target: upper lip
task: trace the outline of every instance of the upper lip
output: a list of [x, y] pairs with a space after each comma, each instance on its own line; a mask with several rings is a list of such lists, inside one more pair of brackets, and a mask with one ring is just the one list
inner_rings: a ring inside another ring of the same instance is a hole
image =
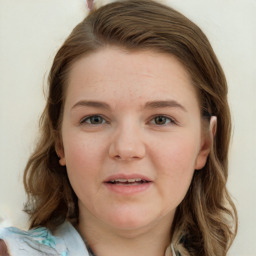
[[138, 174], [114, 174], [116, 175], [112, 175], [108, 177], [104, 180], [104, 184], [105, 183], [112, 181], [119, 180], [123, 180], [132, 181], [141, 180], [149, 182], [153, 182], [151, 181], [153, 180], [148, 177], [144, 175]]

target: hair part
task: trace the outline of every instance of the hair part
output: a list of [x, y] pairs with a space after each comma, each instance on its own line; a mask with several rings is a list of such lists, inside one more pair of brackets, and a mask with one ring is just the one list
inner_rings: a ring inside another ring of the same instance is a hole
[[130, 51], [150, 50], [173, 55], [181, 62], [188, 72], [199, 95], [201, 107], [202, 117], [214, 114], [218, 119], [218, 127], [213, 146], [206, 164], [203, 169], [195, 171], [191, 185], [184, 199], [177, 209], [171, 232], [175, 250], [183, 256], [218, 256], [226, 254], [237, 232], [237, 215], [235, 206], [226, 188], [228, 173], [228, 153], [231, 131], [231, 120], [227, 97], [228, 90], [225, 76], [216, 56], [208, 40], [200, 28], [183, 15], [171, 8], [150, 0], [125, 0], [109, 4], [91, 12], [81, 23], [77, 25], [57, 53], [53, 62], [48, 81], [49, 85], [49, 93], [46, 106], [40, 120], [41, 131], [38, 143], [26, 166], [24, 176], [24, 186], [29, 198], [24, 210], [30, 215], [31, 227], [45, 226], [51, 229], [55, 228], [66, 220], [71, 221], [76, 226], [79, 220], [78, 200], [70, 184], [65, 167], [59, 165], [59, 160], [55, 149], [61, 146], [61, 127], [66, 88], [68, 84], [68, 76], [73, 64], [81, 58], [107, 46], [117, 46]]

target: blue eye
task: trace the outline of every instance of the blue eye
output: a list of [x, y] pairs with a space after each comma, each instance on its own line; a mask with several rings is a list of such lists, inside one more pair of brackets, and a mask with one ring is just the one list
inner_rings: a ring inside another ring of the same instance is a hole
[[162, 125], [173, 124], [175, 123], [171, 118], [164, 116], [159, 115], [159, 116], [154, 117], [151, 122], [156, 125], [160, 126]]
[[102, 117], [98, 115], [92, 115], [94, 116], [90, 116], [85, 118], [81, 121], [81, 124], [85, 124], [83, 123], [87, 124], [98, 125], [106, 123], [106, 120]]

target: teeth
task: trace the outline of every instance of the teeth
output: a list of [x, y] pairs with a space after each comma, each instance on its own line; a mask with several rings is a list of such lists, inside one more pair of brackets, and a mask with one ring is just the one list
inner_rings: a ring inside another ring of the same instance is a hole
[[128, 183], [126, 182], [132, 183], [136, 182], [140, 182], [143, 180], [140, 178], [136, 178], [134, 179], [120, 179], [110, 180], [111, 183], [119, 182], [124, 183]]
[[130, 180], [125, 179], [117, 179], [114, 181], [119, 182], [126, 182]]

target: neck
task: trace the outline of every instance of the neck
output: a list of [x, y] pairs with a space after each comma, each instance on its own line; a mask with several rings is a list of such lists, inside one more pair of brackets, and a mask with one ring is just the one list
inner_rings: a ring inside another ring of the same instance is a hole
[[100, 228], [95, 224], [91, 225], [92, 222], [87, 219], [87, 221], [83, 221], [83, 218], [80, 219], [79, 230], [81, 234], [87, 241], [90, 247], [96, 256], [127, 256], [136, 255], [159, 256], [164, 256], [167, 248], [170, 244], [171, 239], [170, 234], [170, 228], [172, 223], [172, 219], [168, 215], [164, 221], [164, 219], [159, 223], [148, 228], [140, 228], [136, 230], [117, 230], [106, 225], [101, 225]]

